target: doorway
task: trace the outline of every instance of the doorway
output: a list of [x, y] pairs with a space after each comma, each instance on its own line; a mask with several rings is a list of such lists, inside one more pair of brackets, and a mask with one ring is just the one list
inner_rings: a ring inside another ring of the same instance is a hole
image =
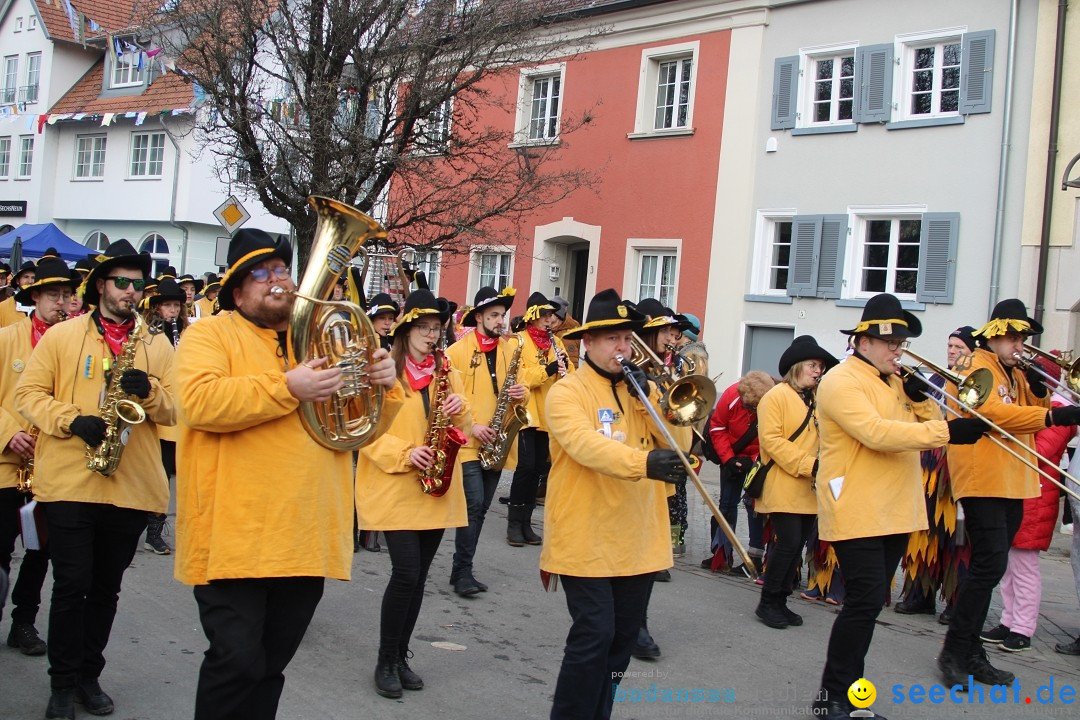
[[776, 375], [780, 358], [783, 353], [790, 345], [794, 337], [794, 328], [784, 327], [747, 325], [745, 331], [745, 342], [742, 369], [743, 375], [752, 370], [761, 370], [772, 376]]

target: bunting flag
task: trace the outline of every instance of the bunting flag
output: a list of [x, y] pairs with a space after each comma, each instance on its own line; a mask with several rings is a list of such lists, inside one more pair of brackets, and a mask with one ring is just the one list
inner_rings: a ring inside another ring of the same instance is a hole
[[135, 126], [141, 126], [144, 122], [147, 116], [147, 111], [141, 111], [136, 115]]
[[101, 122], [101, 126], [104, 127], [111, 125], [115, 117], [115, 113], [108, 112], [103, 115]]

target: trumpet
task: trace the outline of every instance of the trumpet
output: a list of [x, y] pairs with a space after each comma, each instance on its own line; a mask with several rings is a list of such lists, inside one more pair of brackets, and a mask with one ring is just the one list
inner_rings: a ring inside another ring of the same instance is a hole
[[[904, 353], [915, 360], [919, 366], [925, 366], [958, 387], [958, 392], [956, 396], [949, 394], [943, 389], [939, 389], [919, 373], [917, 369], [901, 365], [901, 372], [921, 380], [933, 392], [927, 392], [927, 396], [945, 410], [958, 417], [963, 417], [962, 413], [956, 410], [935, 395], [937, 393], [954, 402], [967, 413], [983, 421], [1004, 438], [1018, 445], [1051, 467], [1056, 467], [1056, 463], [1043, 456], [1006, 431], [977, 410], [989, 397], [993, 390], [993, 377], [989, 370], [981, 368], [963, 376], [936, 365], [915, 353], [905, 349]], [[986, 437], [1028, 467], [1032, 469], [1064, 491], [1080, 501], [1080, 496], [1034, 463], [1025, 458], [997, 437], [987, 434]], [[1080, 484], [1075, 477], [1063, 470], [1059, 472], [1074, 483]]]
[[[1012, 356], [1024, 370], [1032, 370], [1047, 380], [1049, 387], [1063, 396], [1069, 404], [1076, 405], [1080, 397], [1080, 359], [1071, 362], [1066, 357], [1056, 356], [1031, 344], [1025, 343], [1024, 348], [1027, 354], [1016, 353]], [[1048, 359], [1065, 371], [1065, 378], [1064, 382], [1058, 377], [1054, 377], [1043, 370], [1035, 361], [1035, 357], [1040, 357]]]

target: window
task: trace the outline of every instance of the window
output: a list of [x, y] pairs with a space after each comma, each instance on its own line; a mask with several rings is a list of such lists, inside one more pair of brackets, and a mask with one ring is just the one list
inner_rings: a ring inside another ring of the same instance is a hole
[[517, 114], [515, 124], [516, 129], [514, 144], [544, 144], [557, 142], [559, 137], [561, 110], [561, 98], [564, 85], [565, 64], [554, 64], [523, 70], [520, 75]]
[[18, 70], [18, 56], [9, 56], [4, 58], [4, 67], [3, 84], [0, 88], [0, 104], [12, 104], [16, 102], [16, 98]]
[[99, 252], [103, 251], [109, 246], [109, 237], [100, 231], [92, 231], [87, 237], [84, 243], [85, 246]]
[[947, 41], [926, 45], [911, 46], [907, 47], [905, 73], [908, 96], [906, 104], [907, 115], [913, 117], [958, 114], [961, 58], [961, 44], [958, 37]]
[[427, 280], [428, 286], [433, 293], [437, 294], [438, 281], [439, 275], [439, 251], [433, 249], [432, 251], [420, 252], [416, 253], [415, 262], [417, 270], [424, 273]]
[[918, 286], [918, 273], [920, 254], [921, 216], [885, 218], [863, 217], [860, 227], [859, 247], [857, 251], [856, 283], [852, 294], [857, 297], [866, 297], [885, 292], [891, 293], [902, 299], [914, 300]]
[[24, 17], [17, 17], [15, 20], [14, 32], [18, 33], [22, 31], [24, 27]]
[[807, 95], [810, 101], [807, 116], [809, 125], [827, 124], [853, 121], [855, 60], [854, 49], [838, 54], [808, 58], [807, 62], [809, 85]]
[[758, 295], [786, 296], [787, 292], [791, 253], [792, 219], [795, 211], [759, 211], [757, 226], [754, 263], [755, 267], [751, 284], [751, 293]]
[[7, 178], [10, 172], [11, 150], [11, 137], [0, 137], [0, 178]]
[[32, 172], [34, 136], [22, 136], [20, 139], [20, 149], [18, 170], [16, 178], [29, 178]]
[[113, 63], [113, 71], [111, 79], [111, 88], [138, 86], [144, 83], [143, 55], [141, 51], [125, 52], [117, 56], [109, 53]]
[[438, 108], [425, 118], [418, 120], [415, 127], [415, 136], [414, 145], [417, 151], [423, 154], [436, 154], [445, 152], [450, 138], [453, 109], [453, 98], [447, 98]]
[[27, 27], [28, 31], [32, 31], [36, 29], [38, 24], [38, 20], [36, 15], [32, 14], [29, 17]]
[[27, 61], [26, 84], [20, 91], [20, 101], [29, 104], [37, 102], [39, 90], [42, 53], [33, 53], [27, 55]]
[[106, 143], [106, 135], [83, 135], [76, 138], [75, 162], [74, 179], [81, 179], [102, 178], [104, 174], [104, 166]]
[[154, 260], [153, 276], [159, 276], [164, 272], [170, 261], [169, 256], [169, 247], [167, 242], [163, 236], [157, 233], [150, 233], [144, 239], [139, 249], [141, 252], [145, 251], [150, 253]]
[[510, 277], [512, 253], [482, 253], [477, 255], [475, 261], [479, 267], [479, 287], [491, 286], [500, 292], [510, 284]]
[[136, 133], [132, 135], [130, 177], [160, 177], [162, 173], [165, 137], [163, 133]]
[[667, 307], [673, 306], [676, 277], [676, 256], [675, 252], [654, 251], [639, 252], [638, 296], [638, 302], [646, 298], [655, 298], [663, 305]]
[[649, 48], [642, 52], [634, 130], [628, 137], [654, 136], [658, 134], [686, 134], [692, 130], [692, 123], [699, 42], [691, 42], [668, 46]]

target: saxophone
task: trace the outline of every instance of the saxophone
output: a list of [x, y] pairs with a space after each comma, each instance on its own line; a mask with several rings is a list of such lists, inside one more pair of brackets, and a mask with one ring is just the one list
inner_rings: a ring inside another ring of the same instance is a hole
[[99, 411], [100, 416], [105, 422], [107, 427], [104, 441], [97, 447], [86, 446], [87, 468], [107, 477], [113, 474], [118, 467], [133, 426], [144, 422], [146, 418], [145, 410], [120, 389], [120, 378], [126, 370], [133, 368], [137, 347], [141, 341], [148, 325], [137, 311], [134, 315], [134, 325], [112, 369], [112, 375]]
[[527, 409], [521, 404], [511, 399], [508, 393], [509, 388], [517, 383], [517, 376], [524, 339], [519, 333], [517, 337], [518, 345], [514, 352], [498, 397], [495, 411], [489, 426], [498, 434], [493, 442], [482, 445], [478, 453], [482, 468], [486, 470], [501, 469], [507, 458], [510, 448], [520, 429], [528, 424], [530, 419]]
[[[31, 458], [22, 462], [16, 471], [16, 488], [20, 493], [29, 494], [33, 493], [34, 458], [32, 455]], [[39, 438], [40, 431], [38, 427], [32, 426], [28, 433], [35, 441]]]
[[449, 490], [455, 461], [459, 448], [467, 443], [468, 439], [463, 432], [451, 424], [451, 417], [442, 407], [450, 393], [449, 364], [441, 347], [436, 354], [436, 371], [429, 387], [434, 389], [430, 396], [430, 406], [429, 421], [424, 444], [435, 452], [435, 459], [429, 467], [420, 473], [420, 481], [423, 492], [436, 497], [442, 496]]

